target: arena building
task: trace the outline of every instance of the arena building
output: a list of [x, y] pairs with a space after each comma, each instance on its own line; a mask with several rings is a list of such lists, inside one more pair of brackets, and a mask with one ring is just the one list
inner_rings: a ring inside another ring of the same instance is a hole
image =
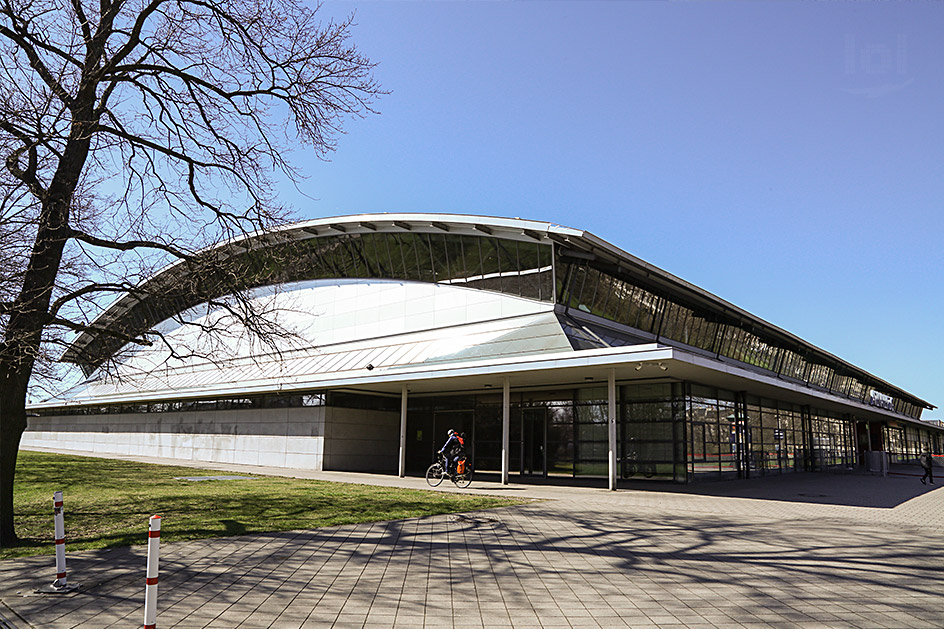
[[[680, 482], [871, 466], [914, 458], [925, 448], [944, 453], [944, 429], [919, 420], [931, 404], [789, 333], [586, 232], [538, 221], [443, 214], [367, 214], [309, 221], [219, 245], [210, 251], [215, 260], [228, 260], [258, 307], [276, 313], [280, 325], [292, 334], [273, 346], [257, 343], [239, 326], [226, 324], [227, 334], [207, 336], [202, 329], [226, 321], [226, 295], [234, 283], [206, 277], [192, 264], [173, 264], [106, 309], [95, 322], [104, 332], [81, 334], [63, 358], [81, 366], [88, 379], [57, 397], [35, 405], [22, 446], [308, 469], [411, 473], [424, 471], [451, 427], [470, 438], [475, 471], [516, 477], [599, 478], [615, 487], [621, 478], [651, 478]], [[193, 353], [170, 353], [162, 343], [142, 347], [120, 340], [158, 334]]]

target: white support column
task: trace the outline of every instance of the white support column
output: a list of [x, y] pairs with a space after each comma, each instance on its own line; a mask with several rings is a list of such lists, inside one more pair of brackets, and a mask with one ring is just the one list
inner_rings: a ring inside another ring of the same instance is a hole
[[616, 490], [617, 474], [617, 446], [616, 401], [615, 369], [610, 369], [608, 375], [608, 421], [609, 461], [609, 490]]
[[405, 383], [404, 384], [401, 391], [401, 408], [399, 450], [399, 477], [405, 477], [405, 456], [407, 428], [408, 389]]
[[509, 379], [506, 375], [503, 382], [502, 417], [502, 484], [509, 484], [509, 463], [510, 465], [509, 450], [510, 420], [510, 384]]

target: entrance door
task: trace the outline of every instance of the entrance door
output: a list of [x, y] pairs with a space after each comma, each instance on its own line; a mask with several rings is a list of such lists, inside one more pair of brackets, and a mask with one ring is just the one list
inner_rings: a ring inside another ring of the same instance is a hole
[[751, 445], [752, 441], [751, 428], [742, 420], [736, 420], [730, 427], [730, 442], [732, 454], [736, 464], [738, 478], [750, 478], [752, 466], [752, 454]]
[[729, 417], [732, 422], [731, 427], [731, 447], [737, 463], [737, 474], [739, 478], [750, 478], [752, 468], [756, 468], [756, 456], [752, 448], [752, 427], [749, 423], [744, 393], [735, 395], [735, 410], [734, 415]]
[[859, 420], [855, 422], [857, 459], [857, 465], [862, 468], [867, 468], [869, 461], [870, 451], [868, 422]]
[[546, 408], [522, 408], [521, 417], [521, 465], [520, 474], [526, 476], [546, 476]]
[[470, 457], [474, 456], [470, 446], [474, 442], [473, 423], [474, 412], [469, 410], [434, 411], [433, 448], [431, 458], [435, 458], [435, 453], [442, 447], [447, 438], [448, 429], [452, 429], [459, 433], [466, 433], [466, 454]]

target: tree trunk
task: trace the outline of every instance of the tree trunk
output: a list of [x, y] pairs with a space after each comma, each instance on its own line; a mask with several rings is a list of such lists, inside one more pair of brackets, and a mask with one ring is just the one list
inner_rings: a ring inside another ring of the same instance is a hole
[[26, 405], [28, 386], [42, 341], [42, 332], [45, 324], [55, 280], [58, 273], [67, 236], [67, 225], [71, 188], [51, 202], [44, 203], [37, 237], [23, 283], [23, 287], [6, 327], [4, 342], [0, 344], [0, 546], [7, 546], [17, 541], [14, 525], [13, 500], [15, 468], [21, 436], [27, 426]]
[[18, 374], [14, 373], [5, 365], [0, 365], [0, 548], [11, 546], [17, 541], [14, 525], [14, 517], [13, 500], [15, 471], [19, 445], [22, 434], [27, 425], [25, 406], [26, 398], [26, 381]]

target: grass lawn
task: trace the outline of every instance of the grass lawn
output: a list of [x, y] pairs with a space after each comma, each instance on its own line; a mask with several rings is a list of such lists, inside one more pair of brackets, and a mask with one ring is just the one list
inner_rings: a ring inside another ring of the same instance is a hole
[[21, 451], [18, 458], [14, 503], [17, 532], [22, 541], [18, 546], [0, 549], [0, 559], [54, 552], [52, 495], [55, 490], [63, 490], [67, 552], [146, 543], [149, 516], [162, 515], [162, 541], [167, 542], [253, 533], [291, 530], [477, 510], [521, 502], [501, 498], [274, 477], [255, 476], [245, 480], [184, 481], [174, 477], [249, 475], [220, 471]]

